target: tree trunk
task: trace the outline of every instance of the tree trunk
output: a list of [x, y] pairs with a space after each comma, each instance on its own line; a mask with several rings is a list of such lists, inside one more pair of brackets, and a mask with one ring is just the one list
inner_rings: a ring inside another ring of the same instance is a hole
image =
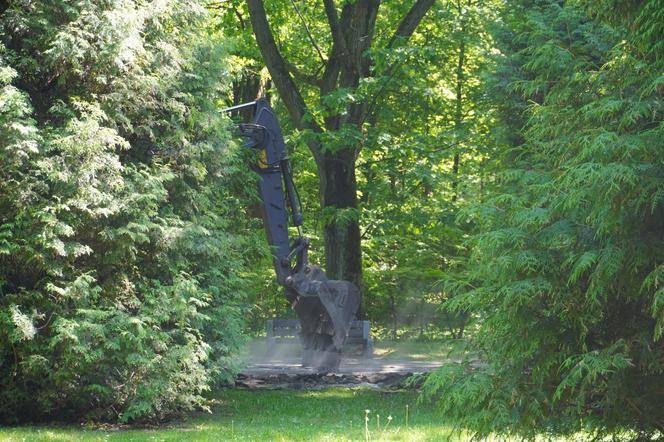
[[350, 281], [361, 287], [362, 278], [361, 269], [361, 259], [360, 232], [358, 214], [357, 186], [355, 170], [355, 156], [354, 149], [346, 149], [332, 153], [325, 153], [319, 167], [321, 206], [327, 213], [324, 214], [326, 220], [324, 230], [326, 265], [326, 274], [332, 279], [338, 279]]
[[[453, 192], [452, 201], [456, 201], [458, 197], [458, 192], [460, 161], [460, 148], [462, 124], [463, 124], [463, 91], [464, 81], [465, 45], [465, 23], [463, 17], [461, 19], [461, 32], [456, 73], [456, 89], [455, 112], [454, 120], [455, 126], [455, 142], [456, 146], [453, 161], [453, 184], [452, 182]], [[459, 13], [461, 13], [461, 5], [458, 4]]]
[[398, 326], [396, 306], [395, 296], [394, 292], [391, 292], [390, 296], [390, 300], [392, 320], [392, 340], [395, 341], [397, 340], [397, 334]]
[[[329, 278], [351, 281], [362, 288], [362, 268], [355, 160], [359, 151], [359, 146], [350, 146], [332, 153], [321, 149], [319, 140], [310, 140], [308, 144], [318, 166], [321, 204], [326, 220], [324, 231], [326, 258], [326, 271]], [[334, 0], [323, 0], [332, 43], [323, 72], [312, 84], [318, 88], [321, 100], [339, 88], [356, 88], [362, 79], [371, 75], [371, 58], [367, 55], [372, 46], [380, 0], [356, 0], [352, 2], [343, 2], [340, 15]], [[246, 0], [255, 37], [265, 63], [296, 128], [310, 130], [314, 133], [324, 133], [323, 128], [311, 118], [304, 118], [309, 112], [302, 95], [291, 74], [292, 66], [282, 57], [269, 25], [262, 0]], [[388, 48], [408, 40], [426, 13], [436, 0], [416, 0], [401, 21], [388, 44]], [[326, 131], [337, 131], [345, 125], [352, 125], [361, 130], [369, 115], [367, 103], [353, 103], [348, 106], [345, 113], [325, 118], [324, 126]], [[308, 80], [309, 75], [300, 75], [300, 79]], [[391, 75], [391, 67], [386, 75]]]

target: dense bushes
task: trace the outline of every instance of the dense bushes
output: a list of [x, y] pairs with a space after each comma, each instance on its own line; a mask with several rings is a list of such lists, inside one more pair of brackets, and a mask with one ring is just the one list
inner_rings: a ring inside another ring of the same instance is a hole
[[479, 313], [483, 319], [473, 344], [487, 365], [474, 371], [470, 366], [449, 367], [428, 379], [427, 392], [438, 399], [444, 412], [482, 434], [494, 431], [532, 436], [537, 433], [568, 434], [586, 429], [588, 437], [612, 433], [618, 438], [657, 438], [664, 432], [663, 394], [664, 376], [663, 310], [664, 214], [664, 127], [662, 27], [662, 2], [651, 1], [605, 5], [591, 4], [593, 10], [619, 15], [609, 22], [590, 16], [585, 7], [553, 1], [523, 1], [505, 8], [502, 25], [495, 33], [503, 55], [494, 76], [494, 93], [503, 116], [495, 133], [509, 134], [497, 166], [499, 183], [491, 199], [466, 213], [481, 225], [481, 232], [474, 237], [471, 270], [482, 285], [452, 301], [457, 310]]
[[227, 378], [232, 370], [229, 356], [241, 340], [243, 284], [239, 275], [257, 242], [248, 237], [242, 215], [249, 177], [229, 148], [226, 126], [216, 110], [216, 101], [224, 93], [226, 69], [223, 44], [208, 28], [205, 11], [195, 2], [160, 1], [92, 2], [43, 1], [11, 1], [0, 9], [0, 275], [0, 421], [35, 420], [57, 413], [59, 417], [132, 420], [163, 416], [202, 404], [201, 393], [213, 383]]

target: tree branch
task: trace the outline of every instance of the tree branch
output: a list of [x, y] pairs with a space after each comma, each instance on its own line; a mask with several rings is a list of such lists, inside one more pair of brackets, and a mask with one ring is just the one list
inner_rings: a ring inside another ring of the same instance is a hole
[[243, 17], [241, 13], [237, 8], [233, 7], [233, 10], [240, 23], [241, 27], [242, 30], [246, 29], [246, 25]]
[[319, 47], [310, 31], [308, 26], [294, 0], [291, 0], [291, 3], [302, 24], [309, 39], [319, 56], [319, 57], [324, 66], [326, 61], [321, 51], [320, 47]]
[[396, 31], [386, 46], [390, 48], [400, 39], [409, 39], [425, 15], [435, 2], [435, 0], [417, 0], [400, 23]]
[[341, 67], [341, 65], [347, 56], [348, 52], [345, 40], [341, 30], [334, 0], [323, 0], [326, 14], [330, 28], [333, 42], [325, 69], [321, 80], [320, 91], [321, 97], [325, 96], [335, 88]]
[[[421, 21], [435, 2], [435, 0], [417, 0], [400, 23], [397, 29], [387, 45], [388, 49], [394, 46], [395, 43], [400, 40], [404, 42], [410, 38]], [[397, 61], [387, 67], [385, 74], [387, 80], [381, 87], [378, 92], [373, 98], [362, 121], [362, 125], [367, 119], [373, 127], [375, 120], [375, 109], [379, 98], [386, 88], [388, 84], [392, 79], [394, 70], [399, 64]]]
[[326, 14], [330, 28], [333, 40], [333, 44], [338, 46], [339, 52], [342, 57], [346, 55], [348, 51], [346, 45], [345, 39], [342, 33], [337, 12], [336, 7], [333, 0], [323, 0]]
[[[287, 65], [277, 47], [267, 19], [262, 0], [247, 0], [253, 31], [263, 59], [286, 107], [293, 121], [294, 126], [299, 129], [309, 129], [320, 133], [321, 129], [314, 121], [304, 119], [308, 111], [302, 96], [289, 72]], [[313, 143], [309, 143], [309, 147], [317, 161], [321, 155], [320, 148]]]

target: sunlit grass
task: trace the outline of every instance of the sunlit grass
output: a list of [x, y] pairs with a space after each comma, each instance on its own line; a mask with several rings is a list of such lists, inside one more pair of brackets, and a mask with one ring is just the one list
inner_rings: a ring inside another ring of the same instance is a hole
[[[367, 389], [331, 389], [323, 391], [263, 391], [223, 390], [214, 397], [215, 406], [211, 415], [201, 414], [151, 429], [114, 428], [110, 429], [88, 426], [37, 426], [0, 429], [0, 441], [179, 441], [184, 440], [205, 441], [365, 441], [365, 410], [370, 410], [368, 426], [370, 441], [420, 441], [459, 440], [459, 435], [451, 436], [451, 428], [430, 406], [417, 403], [417, 391], [385, 392]], [[401, 360], [444, 361], [461, 355], [454, 341], [429, 342], [407, 341], [379, 341], [375, 347], [375, 357], [392, 361]], [[263, 340], [257, 339], [245, 348], [244, 357], [265, 352]], [[409, 409], [408, 424], [405, 419], [406, 405]], [[292, 351], [299, 351], [296, 344]]]
[[[179, 441], [183, 440], [206, 441], [365, 441], [365, 410], [369, 410], [369, 439], [376, 441], [425, 441], [458, 440], [456, 436], [450, 439], [451, 428], [428, 406], [416, 403], [417, 393], [412, 391], [391, 393], [365, 389], [331, 389], [324, 391], [311, 392], [301, 391], [261, 391], [227, 390], [220, 392], [216, 398], [218, 405], [213, 408], [213, 414], [197, 416], [156, 429], [100, 429], [72, 426], [65, 427], [37, 426], [0, 429], [0, 441]], [[407, 426], [405, 416], [407, 404], [409, 409], [409, 417]], [[388, 425], [388, 416], [393, 417]]]

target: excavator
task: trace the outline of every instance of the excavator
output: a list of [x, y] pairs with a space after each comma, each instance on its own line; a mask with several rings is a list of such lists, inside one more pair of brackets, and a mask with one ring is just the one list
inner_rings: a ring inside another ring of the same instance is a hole
[[[258, 189], [261, 202], [260, 207], [268, 242], [272, 250], [274, 268], [277, 280], [284, 288], [285, 295], [300, 320], [300, 338], [303, 345], [302, 365], [319, 373], [335, 372], [338, 368], [341, 360], [341, 351], [360, 303], [359, 289], [351, 282], [340, 280], [330, 280], [321, 268], [308, 262], [310, 239], [302, 235], [303, 217], [299, 197], [293, 180], [291, 164], [276, 114], [264, 97], [255, 101], [230, 107], [222, 110], [232, 112], [253, 107], [254, 114], [252, 123], [241, 123], [236, 126], [238, 135], [246, 140], [242, 146], [257, 150], [257, 159], [253, 168], [259, 176]], [[298, 234], [292, 241], [289, 236], [289, 225], [297, 228]]]

